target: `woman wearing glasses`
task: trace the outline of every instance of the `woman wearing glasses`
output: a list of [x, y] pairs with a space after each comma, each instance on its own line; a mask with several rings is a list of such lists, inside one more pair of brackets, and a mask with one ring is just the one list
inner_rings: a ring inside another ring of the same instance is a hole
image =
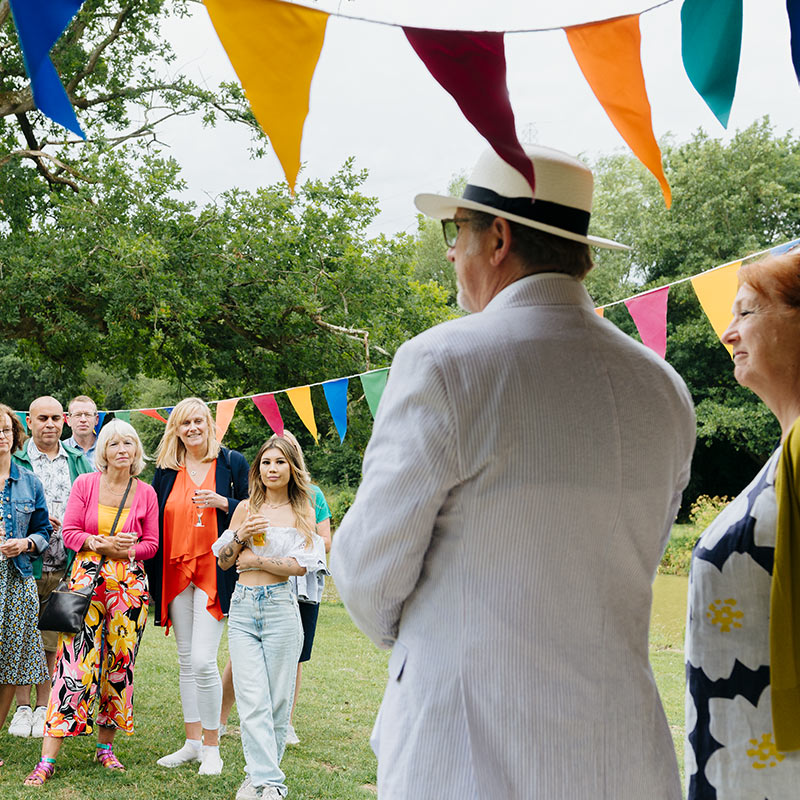
[[199, 762], [198, 774], [219, 775], [223, 766], [219, 751], [219, 731], [222, 696], [222, 685], [217, 662], [217, 653], [236, 577], [219, 569], [210, 549], [220, 533], [226, 529], [239, 501], [247, 497], [247, 461], [240, 453], [220, 446], [216, 439], [214, 422], [207, 405], [200, 398], [188, 398], [179, 402], [170, 413], [156, 456], [157, 467], [153, 482], [159, 501], [160, 542], [158, 553], [148, 566], [156, 614], [156, 624], [174, 628], [179, 660], [179, 684], [186, 740], [178, 750], [158, 759], [159, 766], [171, 768]]
[[25, 438], [24, 430], [19, 419], [8, 406], [0, 403], [0, 729], [4, 723], [17, 685], [35, 685], [47, 679], [48, 675], [41, 636], [38, 627], [39, 602], [30, 559], [47, 549], [52, 531], [42, 485], [38, 477], [12, 463], [11, 454], [21, 446]]

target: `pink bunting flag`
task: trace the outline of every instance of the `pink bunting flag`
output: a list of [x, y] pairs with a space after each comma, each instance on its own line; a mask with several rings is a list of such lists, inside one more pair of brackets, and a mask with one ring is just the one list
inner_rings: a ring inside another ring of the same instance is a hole
[[272, 429], [274, 433], [280, 436], [284, 433], [284, 425], [277, 403], [273, 394], [267, 393], [268, 394], [257, 395], [253, 397], [253, 401]]
[[160, 421], [166, 424], [167, 420], [154, 409], [143, 409], [138, 411], [142, 414], [152, 418]]
[[503, 33], [437, 30], [420, 28], [404, 27], [404, 31], [412, 47], [436, 80], [455, 100], [463, 114], [500, 156], [526, 178], [535, 197], [535, 180], [533, 166], [519, 142], [506, 82], [506, 65]]
[[666, 346], [666, 333], [667, 305], [669, 286], [661, 288], [642, 294], [625, 301], [625, 303], [641, 337], [642, 343], [649, 347], [661, 357], [665, 358]]

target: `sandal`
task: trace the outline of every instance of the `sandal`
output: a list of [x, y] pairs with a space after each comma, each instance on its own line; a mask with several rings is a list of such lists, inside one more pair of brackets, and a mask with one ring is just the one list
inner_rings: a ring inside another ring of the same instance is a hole
[[125, 768], [114, 753], [111, 744], [98, 744], [95, 755], [95, 760], [108, 770], [125, 771]]
[[23, 784], [27, 786], [42, 786], [47, 780], [51, 778], [55, 770], [55, 763], [53, 759], [42, 758], [31, 773], [27, 777]]

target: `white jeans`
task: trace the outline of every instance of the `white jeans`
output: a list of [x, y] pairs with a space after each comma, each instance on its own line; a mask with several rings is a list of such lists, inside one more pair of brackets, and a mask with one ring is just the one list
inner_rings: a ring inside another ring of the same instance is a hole
[[224, 620], [216, 620], [207, 610], [208, 595], [201, 589], [191, 584], [169, 603], [169, 613], [173, 626], [176, 640], [179, 666], [179, 685], [184, 721], [188, 723], [200, 721], [205, 730], [219, 729], [222, 697], [222, 685], [217, 662], [218, 649], [225, 624]]

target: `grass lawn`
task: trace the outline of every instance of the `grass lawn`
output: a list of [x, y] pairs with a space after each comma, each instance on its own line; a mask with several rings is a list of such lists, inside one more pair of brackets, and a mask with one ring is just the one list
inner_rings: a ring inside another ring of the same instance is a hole
[[[42, 789], [23, 788], [22, 781], [38, 760], [41, 741], [0, 735], [0, 753], [7, 763], [0, 771], [0, 796], [5, 800], [38, 796], [60, 800], [147, 800], [160, 799], [230, 800], [244, 776], [239, 735], [223, 737], [221, 748], [225, 766], [221, 777], [198, 777], [195, 765], [166, 771], [155, 764], [157, 758], [178, 748], [183, 741], [174, 637], [165, 638], [162, 630], [148, 625], [136, 665], [136, 735], [118, 737], [116, 751], [128, 770], [125, 774], [108, 774], [92, 761], [95, 739], [87, 737], [65, 742], [54, 777]], [[302, 744], [288, 748], [282, 764], [292, 800], [355, 800], [375, 797], [375, 760], [367, 742], [384, 687], [388, 654], [378, 650], [352, 625], [330, 581], [320, 613], [312, 661], [305, 666], [300, 699], [294, 721]], [[681, 762], [683, 739], [683, 629], [685, 613], [686, 578], [670, 575], [657, 577], [651, 638], [651, 658]], [[219, 659], [221, 666], [227, 657], [225, 636]], [[230, 722], [236, 723], [235, 710]]]

